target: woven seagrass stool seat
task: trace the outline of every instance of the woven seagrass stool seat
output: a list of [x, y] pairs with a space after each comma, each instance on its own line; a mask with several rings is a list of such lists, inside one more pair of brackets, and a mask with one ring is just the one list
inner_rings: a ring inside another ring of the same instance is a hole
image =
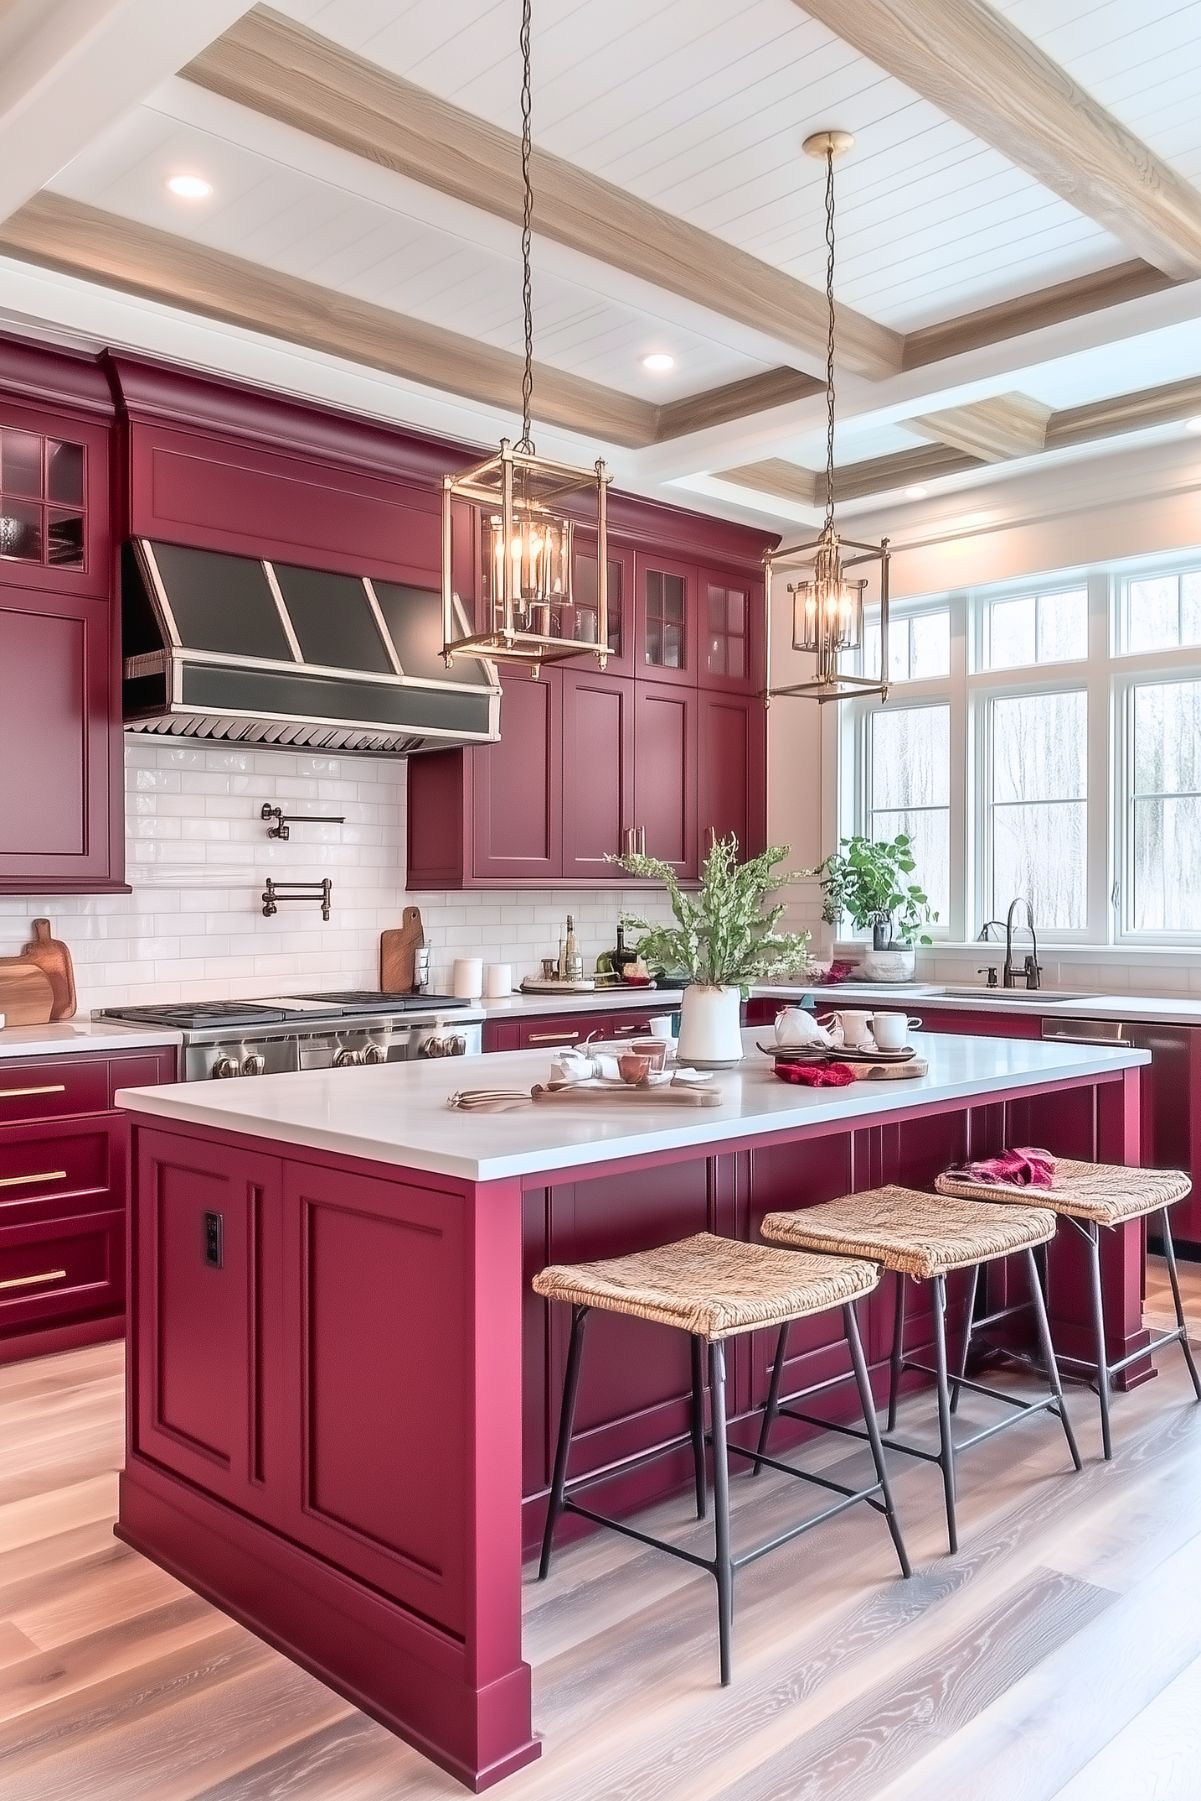
[[[798, 1257], [786, 1251], [702, 1233], [664, 1246], [585, 1264], [547, 1267], [532, 1280], [535, 1291], [548, 1300], [571, 1305], [572, 1320], [556, 1455], [539, 1568], [540, 1580], [549, 1572], [555, 1529], [563, 1513], [570, 1512], [687, 1561], [713, 1574], [717, 1584], [721, 1682], [730, 1681], [734, 1570], [861, 1501], [885, 1515], [903, 1575], [910, 1569], [888, 1482], [854, 1304], [878, 1286], [880, 1273], [874, 1261], [820, 1256]], [[875, 1482], [855, 1490], [728, 1442], [724, 1340], [735, 1335], [789, 1323], [840, 1307], [874, 1463]], [[690, 1435], [568, 1483], [567, 1476], [587, 1319], [594, 1308], [684, 1331], [691, 1340], [692, 1415]], [[706, 1445], [713, 1445], [714, 1553], [710, 1558], [660, 1539], [585, 1506], [577, 1497], [590, 1483], [606, 1480], [691, 1441], [697, 1518], [707, 1512]], [[768, 1541], [734, 1556], [730, 1544], [729, 1457], [732, 1453], [834, 1492], [840, 1499]], [[704, 1428], [705, 1350], [708, 1354], [711, 1432]]]
[[[956, 1458], [962, 1452], [1035, 1413], [1046, 1411], [1059, 1418], [1076, 1471], [1081, 1463], [1054, 1360], [1035, 1251], [1055, 1235], [1056, 1215], [1045, 1208], [960, 1200], [893, 1185], [793, 1211], [770, 1213], [760, 1227], [765, 1240], [803, 1252], [871, 1258], [896, 1275], [896, 1292], [885, 1446], [941, 1466], [950, 1551], [958, 1550]], [[1015, 1255], [1023, 1257], [1048, 1373], [1048, 1393], [1037, 1400], [1024, 1400], [1007, 1391], [967, 1379], [962, 1360], [951, 1388], [947, 1351], [947, 1276], [954, 1271], [972, 1270], [973, 1294], [980, 1266]], [[906, 1368], [935, 1377], [939, 1422], [939, 1448], [937, 1453], [895, 1436], [900, 1382]], [[905, 1355], [907, 1281], [929, 1281], [933, 1288], [934, 1366], [919, 1363]], [[777, 1390], [784, 1357], [777, 1355], [759, 1445], [765, 1450], [776, 1415], [829, 1426], [852, 1436], [863, 1436], [857, 1428], [839, 1425], [798, 1410], [796, 1404], [833, 1385], [828, 1381], [781, 1399]], [[998, 1399], [1014, 1410], [1006, 1418], [956, 1443], [951, 1420], [963, 1388]]]
[[[1201, 1402], [1201, 1379], [1190, 1343], [1183, 1307], [1169, 1209], [1191, 1193], [1191, 1179], [1182, 1171], [1135, 1168], [1062, 1159], [1056, 1161], [1053, 1185], [1047, 1190], [962, 1179], [955, 1171], [937, 1177], [935, 1185], [940, 1195], [971, 1199], [995, 1212], [1002, 1206], [1025, 1207], [1031, 1199], [1065, 1223], [1088, 1247], [1094, 1344], [1092, 1375], [1083, 1379], [1099, 1396], [1103, 1457], [1112, 1458], [1111, 1387], [1115, 1376], [1166, 1345], [1179, 1343], [1197, 1398]], [[1101, 1270], [1101, 1231], [1157, 1214], [1173, 1296], [1177, 1326], [1114, 1361], [1108, 1358]], [[1022, 1308], [1006, 1307], [981, 1317], [976, 1314], [977, 1284], [973, 1282], [963, 1357], [963, 1368], [975, 1340]], [[1049, 1271], [1044, 1264], [1043, 1277], [1045, 1288]]]

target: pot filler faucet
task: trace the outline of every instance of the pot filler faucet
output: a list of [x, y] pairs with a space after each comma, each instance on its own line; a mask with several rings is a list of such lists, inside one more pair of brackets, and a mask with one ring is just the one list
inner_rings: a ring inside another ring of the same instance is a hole
[[[1006, 952], [1003, 970], [1003, 986], [1008, 990], [1019, 986], [1018, 973], [1014, 965], [1014, 930], [1028, 930], [1032, 944], [1032, 952], [1025, 957], [1022, 968], [1025, 979], [1025, 987], [1029, 990], [1037, 990], [1040, 986], [1042, 970], [1038, 960], [1038, 945], [1032, 904], [1028, 898], [1017, 897], [1011, 903], [1006, 916]], [[1024, 908], [1026, 913], [1026, 925], [1015, 924], [1015, 914], [1019, 908]]]

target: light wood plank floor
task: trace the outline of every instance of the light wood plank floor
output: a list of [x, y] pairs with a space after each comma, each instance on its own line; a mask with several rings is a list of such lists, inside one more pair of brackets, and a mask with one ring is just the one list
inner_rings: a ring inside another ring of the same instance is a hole
[[[605, 1534], [563, 1552], [548, 1584], [527, 1586], [527, 1637], [544, 1758], [498, 1790], [510, 1801], [999, 1801], [1197, 1801], [1201, 1774], [1201, 1417], [1175, 1355], [1159, 1379], [1116, 1403], [1118, 1459], [1099, 1464], [1094, 1404], [1073, 1389], [1087, 1467], [1072, 1479], [1054, 1426], [1035, 1421], [978, 1450], [963, 1466], [962, 1554], [944, 1556], [937, 1472], [905, 1460], [896, 1479], [917, 1573], [909, 1584], [894, 1580], [890, 1546], [877, 1516], [861, 1508], [742, 1572], [738, 1597], [735, 1686], [717, 1688], [712, 1582], [672, 1561]], [[0, 1798], [8, 1801], [432, 1801], [464, 1792], [385, 1732], [110, 1536], [121, 1446], [121, 1347], [106, 1346], [0, 1370]], [[787, 1520], [804, 1490], [772, 1476], [736, 1482], [739, 1533], [757, 1538]], [[843, 1474], [858, 1470], [858, 1453], [832, 1438], [809, 1452]], [[1201, 1267], [1185, 1266], [1191, 1311], [1201, 1336]], [[1167, 1284], [1155, 1270], [1148, 1301], [1152, 1317], [1163, 1316]], [[910, 1426], [928, 1424], [932, 1409], [921, 1399], [907, 1410]], [[682, 1542], [700, 1530], [673, 1511]], [[659, 1509], [652, 1529], [670, 1529], [671, 1509]]]

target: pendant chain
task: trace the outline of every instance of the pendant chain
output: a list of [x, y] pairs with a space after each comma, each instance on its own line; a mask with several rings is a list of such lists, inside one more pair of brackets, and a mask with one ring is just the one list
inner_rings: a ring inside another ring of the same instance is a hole
[[826, 504], [824, 534], [831, 534], [834, 528], [835, 436], [836, 399], [835, 392], [835, 300], [834, 296], [835, 246], [834, 150], [829, 144], [826, 151], [826, 192], [825, 197], [827, 264], [826, 294], [828, 317], [826, 388], [827, 410], [826, 475]]
[[532, 141], [531, 0], [522, 0], [522, 19], [520, 37], [522, 65], [521, 112], [522, 119], [521, 166], [523, 186], [523, 204], [521, 250], [523, 267], [524, 365], [522, 384], [522, 434], [515, 449], [532, 455], [536, 452], [531, 433], [531, 412], [533, 385], [533, 324], [531, 259], [533, 218]]

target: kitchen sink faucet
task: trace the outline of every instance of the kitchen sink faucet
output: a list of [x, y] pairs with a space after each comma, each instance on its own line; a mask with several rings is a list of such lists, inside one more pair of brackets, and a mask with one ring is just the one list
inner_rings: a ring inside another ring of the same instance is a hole
[[[1014, 965], [1014, 947], [1013, 942], [1015, 929], [1028, 929], [1032, 944], [1032, 952], [1025, 957], [1022, 969], [1027, 990], [1037, 990], [1041, 984], [1041, 966], [1038, 961], [1038, 944], [1032, 904], [1028, 898], [1018, 896], [1010, 904], [1006, 918], [1006, 952], [1003, 970], [1003, 986], [1008, 990], [1019, 986], [1018, 973]], [[1015, 926], [1015, 913], [1022, 906], [1026, 911], [1026, 927]]]

